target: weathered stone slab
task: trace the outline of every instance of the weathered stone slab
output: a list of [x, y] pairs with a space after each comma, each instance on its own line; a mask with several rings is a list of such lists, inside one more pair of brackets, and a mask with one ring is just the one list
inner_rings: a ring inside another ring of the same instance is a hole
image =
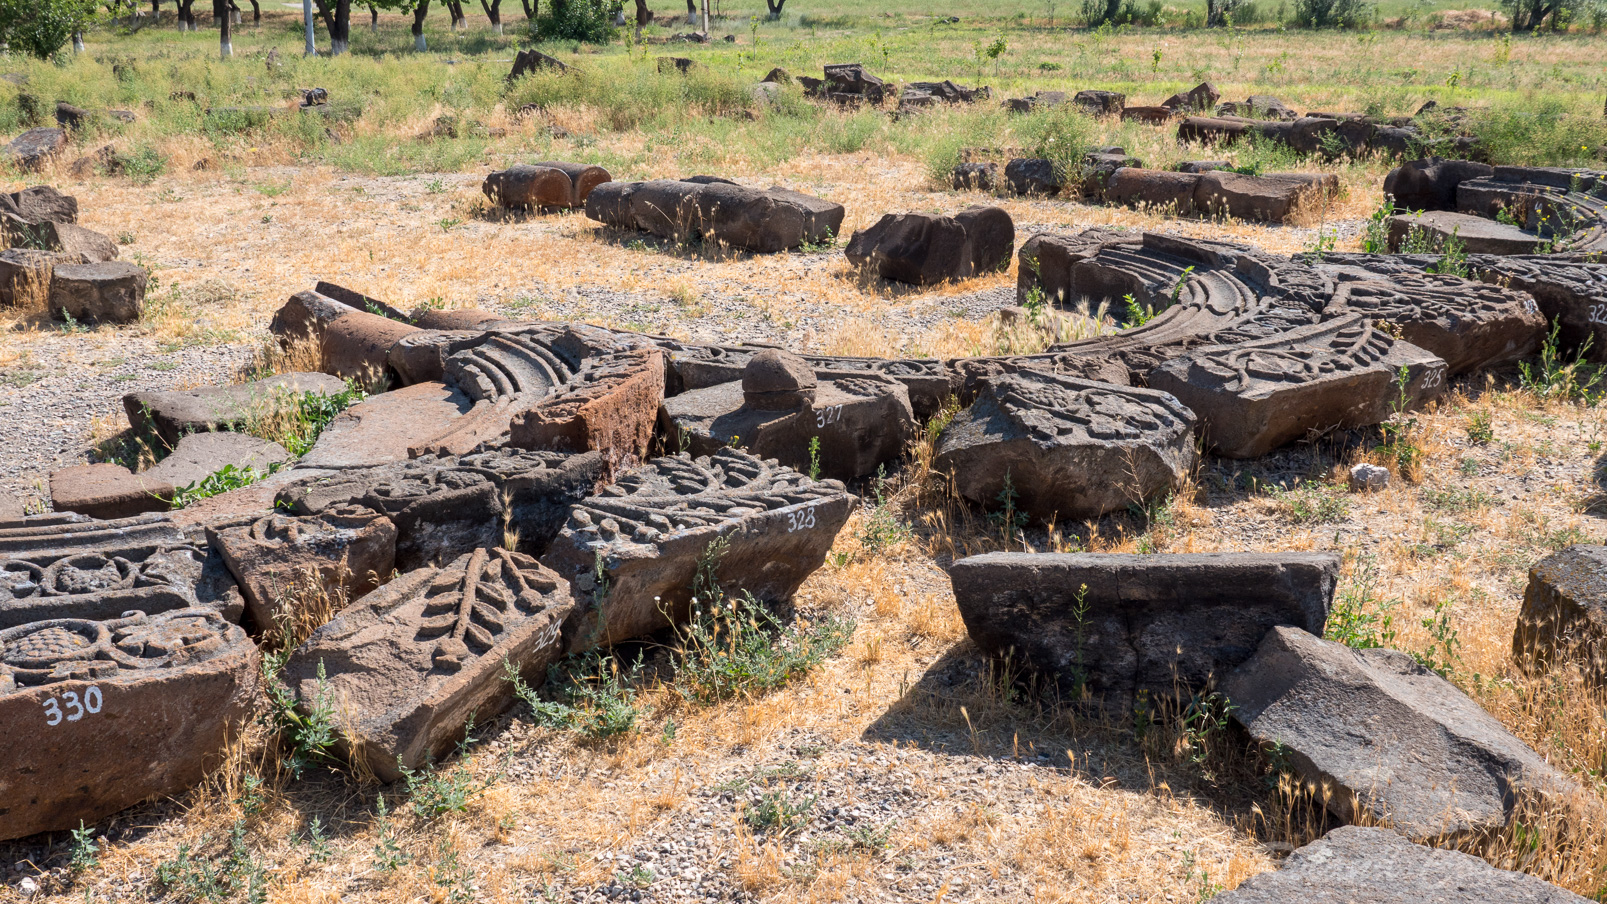
[[62, 193], [50, 186], [40, 185], [27, 188], [8, 194], [10, 212], [34, 222], [47, 221], [72, 224], [77, 222], [79, 209], [76, 198]]
[[321, 337], [322, 360], [321, 368], [325, 373], [355, 381], [372, 390], [396, 381], [386, 367], [389, 351], [396, 342], [418, 331], [419, 327], [365, 311], [352, 311], [331, 320], [324, 326]]
[[1416, 663], [1408, 654], [1389, 649], [1352, 649], [1320, 638], [1308, 628], [1274, 628], [1253, 656], [1226, 678], [1221, 690], [1234, 706], [1232, 716], [1263, 744], [1277, 744], [1284, 757], [1303, 778], [1329, 790], [1328, 810], [1345, 820], [1378, 819], [1413, 840], [1468, 838], [1509, 826], [1528, 797], [1569, 794], [1578, 787], [1510, 733], [1504, 726], [1442, 677]]
[[1062, 176], [1052, 161], [1042, 158], [1013, 158], [1006, 163], [1004, 174], [1006, 183], [1013, 194], [1027, 196], [1052, 196], [1058, 194], [1063, 187]]
[[1358, 904], [1484, 904], [1498, 901], [1504, 904], [1585, 904], [1586, 899], [1539, 879], [1517, 872], [1497, 869], [1478, 857], [1456, 851], [1437, 849], [1415, 844], [1387, 829], [1346, 826], [1331, 831], [1321, 839], [1296, 850], [1279, 869], [1252, 877], [1233, 890], [1211, 898], [1220, 904]]
[[1117, 92], [1098, 90], [1084, 90], [1076, 93], [1071, 99], [1074, 104], [1093, 115], [1111, 115], [1120, 116], [1125, 106], [1126, 96]]
[[1102, 196], [1105, 201], [1134, 207], [1155, 208], [1176, 216], [1188, 216], [1194, 212], [1196, 188], [1201, 177], [1197, 174], [1124, 167], [1116, 170], [1102, 186]]
[[102, 519], [122, 518], [147, 512], [167, 511], [175, 488], [171, 483], [160, 482], [133, 473], [123, 466], [111, 462], [70, 467], [53, 472], [50, 478], [50, 489], [53, 507], [58, 511], [74, 512]]
[[1165, 392], [1093, 382], [1031, 370], [983, 379], [971, 406], [958, 414], [939, 440], [934, 467], [951, 475], [956, 489], [963, 497], [993, 508], [1009, 480], [1019, 509], [1045, 521], [1094, 518], [1176, 487], [1195, 462], [1193, 413]]
[[571, 582], [578, 607], [564, 629], [566, 649], [576, 652], [641, 636], [686, 618], [699, 562], [712, 552], [718, 552], [713, 574], [718, 583], [734, 592], [745, 591], [764, 601], [785, 601], [822, 562], [854, 505], [853, 497], [837, 481], [812, 481], [804, 475], [737, 450], [725, 449], [700, 460], [685, 454], [658, 458], [576, 506], [570, 520], [541, 561]]
[[634, 183], [604, 183], [592, 191], [585, 202], [587, 217], [617, 228], [643, 230], [681, 243], [700, 237], [708, 241], [760, 253], [776, 252], [808, 243], [817, 244], [836, 237], [844, 215], [842, 205], [787, 190], [756, 190], [718, 179], [700, 177], [682, 181], [662, 180]]
[[1399, 328], [1401, 338], [1447, 361], [1449, 375], [1511, 363], [1536, 352], [1544, 338], [1547, 324], [1533, 298], [1526, 293], [1449, 276], [1409, 270], [1380, 275], [1363, 268], [1324, 265], [1322, 269], [1335, 277], [1338, 289], [1326, 312], [1329, 317], [1352, 311]]
[[1386, 176], [1383, 187], [1384, 194], [1393, 198], [1396, 205], [1407, 210], [1455, 210], [1457, 206], [1457, 188], [1463, 181], [1491, 176], [1495, 169], [1486, 164], [1463, 160], [1447, 160], [1435, 156], [1403, 164], [1394, 169]]
[[1278, 223], [1285, 222], [1309, 207], [1318, 206], [1338, 193], [1338, 178], [1330, 174], [1267, 174], [1259, 176], [1248, 176], [1226, 171], [1212, 171], [1200, 175], [1194, 194], [1194, 208], [1206, 215], [1225, 215], [1238, 219]]
[[874, 474], [878, 467], [902, 456], [916, 426], [905, 387], [883, 377], [850, 377], [816, 383], [814, 372], [798, 358], [808, 376], [812, 391], [795, 395], [790, 403], [773, 403], [762, 398], [764, 391], [748, 391], [743, 383], [726, 383], [664, 399], [661, 423], [673, 446], [685, 443], [684, 449], [695, 456], [709, 455], [733, 445], [806, 473], [811, 465], [811, 442], [818, 438], [818, 463], [821, 476], [844, 481]]
[[154, 433], [171, 447], [187, 434], [226, 430], [241, 431], [252, 419], [266, 417], [304, 394], [337, 395], [346, 389], [345, 381], [333, 376], [311, 373], [286, 373], [242, 384], [189, 390], [129, 393], [123, 397], [123, 407], [136, 434]]
[[1186, 92], [1178, 92], [1162, 102], [1162, 106], [1174, 110], [1209, 112], [1215, 108], [1220, 98], [1220, 93], [1214, 85], [1207, 81], [1200, 84]]
[[10, 249], [0, 253], [0, 307], [14, 307], [43, 310], [48, 307], [51, 282], [55, 266], [86, 263], [86, 259], [81, 255], [33, 249]]
[[13, 165], [24, 171], [38, 171], [43, 168], [47, 161], [65, 148], [67, 141], [65, 130], [58, 128], [33, 128], [22, 133], [10, 142], [5, 149], [5, 154]]
[[6, 742], [0, 749], [0, 839], [17, 838], [44, 831], [63, 831], [96, 821], [143, 800], [179, 793], [220, 765], [230, 743], [239, 736], [257, 707], [260, 655], [243, 631], [212, 611], [189, 609], [152, 615], [138, 613], [108, 621], [54, 619], [0, 630], [0, 724], [6, 725]]
[[50, 310], [59, 316], [66, 314], [81, 322], [98, 323], [132, 323], [138, 321], [143, 311], [143, 305], [149, 274], [143, 267], [124, 262], [104, 261], [95, 263], [61, 265], [55, 266], [50, 286], [49, 303]]
[[473, 406], [470, 398], [457, 389], [442, 383], [431, 382], [417, 384], [370, 397], [338, 414], [325, 428], [314, 445], [300, 461], [300, 465], [311, 468], [357, 468], [408, 460], [411, 448], [423, 438], [446, 433], [453, 425], [453, 421], [469, 412]]
[[197, 484], [229, 464], [240, 470], [249, 468], [265, 473], [289, 462], [289, 453], [279, 444], [244, 433], [208, 432], [183, 437], [169, 454], [154, 466], [140, 473], [141, 478], [182, 488]]
[[567, 384], [511, 419], [509, 443], [518, 448], [571, 453], [594, 451], [603, 453], [613, 466], [647, 458], [660, 401], [664, 398], [664, 354], [655, 350], [630, 352], [586, 358]]
[[1266, 339], [1201, 349], [1166, 363], [1149, 372], [1149, 387], [1170, 393], [1198, 415], [1200, 434], [1215, 453], [1232, 458], [1256, 458], [1286, 443], [1335, 428], [1363, 427], [1388, 420], [1403, 398], [1406, 408], [1414, 408], [1444, 391], [1447, 371], [1445, 361], [1376, 329], [1361, 315], [1349, 315]]
[[501, 549], [482, 549], [463, 555], [446, 566], [410, 572], [348, 607], [311, 636], [288, 660], [284, 674], [305, 710], [323, 704], [333, 706], [351, 746], [347, 754], [385, 780], [400, 779], [403, 769], [419, 769], [444, 756], [463, 735], [468, 719], [491, 719], [512, 700], [512, 689], [505, 677], [505, 663], [533, 679], [563, 652], [560, 628], [573, 607], [565, 582], [531, 558]]
[[1530, 569], [1524, 600], [1517, 619], [1513, 641], [1514, 658], [1521, 664], [1542, 668], [1566, 663], [1576, 665], [1592, 680], [1601, 683], [1607, 680], [1607, 546], [1574, 545], [1541, 560]]
[[483, 193], [496, 205], [513, 208], [574, 208], [583, 206], [586, 198], [596, 186], [612, 180], [610, 174], [601, 167], [559, 162], [543, 162], [534, 164], [517, 164], [504, 171], [493, 172], [487, 176], [482, 186]]
[[1008, 214], [998, 207], [973, 206], [951, 217], [919, 213], [887, 214], [871, 227], [854, 232], [844, 252], [852, 267], [871, 270], [883, 278], [920, 285], [968, 278], [1006, 267], [1014, 248], [1014, 226]]
[[281, 636], [287, 623], [294, 628], [322, 618], [368, 593], [390, 578], [395, 566], [396, 527], [387, 517], [359, 506], [337, 506], [319, 516], [298, 518], [272, 513], [251, 523], [209, 532], [209, 543], [220, 553], [241, 589], [256, 632], [272, 640]]
[[1389, 244], [1392, 250], [1399, 250], [1413, 231], [1422, 233], [1434, 248], [1445, 248], [1453, 237], [1460, 243], [1466, 253], [1507, 255], [1533, 253], [1542, 240], [1539, 234], [1479, 216], [1448, 211], [1428, 211], [1418, 214], [1399, 214], [1388, 218]]
[[1321, 632], [1331, 603], [1340, 563], [1334, 555], [1309, 553], [1229, 553], [1162, 555], [990, 553], [958, 560], [949, 571], [960, 611], [972, 640], [988, 655], [1034, 674], [1068, 700], [1084, 695], [1111, 715], [1129, 718], [1141, 693], [1156, 702], [1205, 688], [1252, 657], [1268, 631], [1281, 624]]

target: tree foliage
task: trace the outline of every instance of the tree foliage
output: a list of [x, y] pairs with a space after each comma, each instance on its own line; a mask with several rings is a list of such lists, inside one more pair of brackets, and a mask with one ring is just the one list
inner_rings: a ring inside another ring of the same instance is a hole
[[74, 32], [80, 31], [92, 24], [98, 13], [95, 0], [0, 0], [0, 39], [14, 51], [20, 51], [41, 59], [49, 59], [66, 46]]
[[1554, 30], [1564, 23], [1584, 5], [1578, 0], [1501, 0], [1500, 6], [1511, 18], [1513, 33], [1526, 33], [1535, 31], [1549, 18]]
[[550, 0], [533, 24], [536, 38], [543, 41], [554, 40], [566, 40], [605, 45], [616, 36], [615, 19], [621, 8], [621, 0]]

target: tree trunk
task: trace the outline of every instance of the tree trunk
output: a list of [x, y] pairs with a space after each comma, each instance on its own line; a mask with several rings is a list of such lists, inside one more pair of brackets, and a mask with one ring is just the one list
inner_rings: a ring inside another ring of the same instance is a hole
[[493, 33], [501, 35], [503, 32], [502, 23], [500, 17], [500, 6], [501, 0], [492, 0], [488, 4], [487, 0], [480, 0], [481, 5], [487, 15], [490, 22]]
[[253, 10], [253, 25], [260, 25], [261, 19], [261, 13], [259, 0], [250, 0]]
[[701, 34], [706, 41], [709, 33], [709, 0], [702, 0], [701, 21]]
[[71, 36], [74, 55], [84, 53], [84, 45], [82, 33], [78, 31], [74, 31]]
[[444, 0], [449, 11], [451, 20], [450, 27], [453, 32], [466, 28], [466, 17], [463, 12], [460, 0]]
[[532, 2], [532, 0], [521, 0], [522, 7], [528, 21], [534, 21], [539, 11], [539, 0]]
[[371, 3], [367, 5], [371, 16], [371, 31], [374, 35], [378, 33], [378, 8]]
[[315, 0], [320, 16], [324, 21], [331, 38], [331, 56], [337, 56], [349, 50], [350, 0]]
[[636, 38], [640, 40], [642, 31], [652, 20], [652, 11], [648, 8], [646, 0], [635, 0]]
[[781, 18], [784, 4], [787, 0], [766, 0], [767, 7], [769, 11], [769, 21], [779, 21]]
[[423, 27], [429, 8], [430, 0], [420, 0], [414, 11], [414, 20], [411, 30], [415, 40], [415, 50], [420, 53], [427, 50], [426, 39], [424, 35]]
[[231, 18], [229, 7], [229, 0], [214, 0], [213, 7], [214, 19], [218, 24], [220, 31], [220, 59], [228, 59], [232, 57], [231, 30], [230, 26]]

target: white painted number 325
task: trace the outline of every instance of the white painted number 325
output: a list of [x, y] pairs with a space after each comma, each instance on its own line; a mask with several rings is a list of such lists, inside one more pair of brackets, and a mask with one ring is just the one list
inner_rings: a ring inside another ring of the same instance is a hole
[[86, 714], [96, 714], [102, 710], [102, 693], [98, 687], [91, 686], [83, 692], [82, 700], [77, 691], [68, 691], [59, 698], [52, 697], [44, 703], [47, 724], [51, 726], [59, 725], [62, 721], [73, 722], [80, 721]]
[[788, 533], [804, 529], [814, 528], [816, 524], [815, 510], [813, 506], [794, 512], [788, 513]]

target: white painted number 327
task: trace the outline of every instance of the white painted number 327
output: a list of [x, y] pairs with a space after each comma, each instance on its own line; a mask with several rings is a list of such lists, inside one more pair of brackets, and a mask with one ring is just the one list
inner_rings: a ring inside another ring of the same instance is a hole
[[72, 722], [80, 721], [86, 714], [96, 714], [102, 710], [102, 692], [98, 687], [92, 686], [85, 690], [81, 700], [78, 691], [68, 691], [59, 698], [53, 697], [44, 702], [44, 708], [47, 724], [51, 726], [60, 725], [63, 721]]

